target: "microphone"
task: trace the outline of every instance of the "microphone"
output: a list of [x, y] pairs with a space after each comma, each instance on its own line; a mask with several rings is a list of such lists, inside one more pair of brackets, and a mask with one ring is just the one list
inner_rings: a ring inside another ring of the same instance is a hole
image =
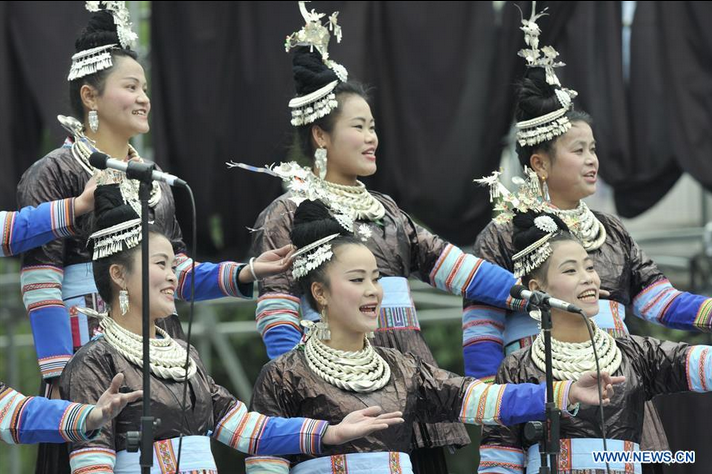
[[546, 293], [537, 291], [533, 291], [527, 290], [525, 286], [521, 285], [514, 285], [510, 291], [510, 295], [514, 298], [525, 300], [535, 305], [540, 304], [546, 304], [552, 308], [556, 308], [567, 312], [576, 313], [582, 313], [581, 309], [574, 305], [569, 303], [552, 297]]
[[[126, 173], [131, 178], [133, 177], [131, 171], [139, 172], [146, 169], [147, 164], [134, 161], [126, 162], [110, 158], [106, 154], [99, 152], [93, 152], [89, 158], [89, 163], [94, 167], [101, 170], [109, 168]], [[187, 187], [186, 181], [168, 173], [152, 170], [151, 179], [157, 181], [164, 182], [171, 186], [182, 187]]]

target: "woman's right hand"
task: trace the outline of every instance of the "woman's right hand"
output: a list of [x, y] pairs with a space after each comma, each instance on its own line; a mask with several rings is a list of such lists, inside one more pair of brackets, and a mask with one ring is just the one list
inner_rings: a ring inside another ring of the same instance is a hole
[[83, 193], [75, 199], [75, 215], [79, 216], [85, 214], [94, 210], [94, 192], [97, 186], [97, 182], [96, 177], [92, 177], [86, 184]]
[[604, 406], [609, 404], [614, 392], [613, 386], [621, 383], [625, 381], [625, 376], [611, 376], [606, 372], [601, 372], [600, 379], [595, 372], [591, 371], [583, 374], [571, 387], [569, 391], [569, 400], [570, 404], [582, 403], [589, 405], [599, 405], [598, 389], [600, 384], [602, 396], [602, 401]]
[[381, 413], [383, 409], [378, 406], [374, 406], [352, 412], [345, 417], [339, 424], [329, 426], [322, 440], [323, 445], [339, 445], [368, 435], [374, 432], [386, 429], [391, 426], [403, 423], [402, 412]]
[[[278, 249], [270, 250], [264, 252], [253, 261], [254, 275], [259, 281], [266, 277], [282, 273], [286, 271], [292, 265], [292, 256], [295, 251], [295, 247], [291, 243]], [[245, 265], [238, 276], [240, 283], [248, 284], [255, 281], [248, 265]]]

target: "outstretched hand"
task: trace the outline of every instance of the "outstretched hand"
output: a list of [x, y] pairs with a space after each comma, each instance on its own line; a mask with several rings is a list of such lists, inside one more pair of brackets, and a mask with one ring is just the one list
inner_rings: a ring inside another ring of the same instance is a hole
[[124, 375], [120, 373], [113, 378], [109, 388], [102, 394], [96, 405], [87, 418], [85, 431], [89, 432], [100, 428], [109, 421], [116, 417], [124, 408], [127, 404], [135, 401], [141, 398], [143, 394], [142, 390], [135, 391], [127, 394], [118, 393], [123, 383], [124, 379]]
[[368, 435], [376, 431], [384, 430], [391, 426], [398, 424], [403, 423], [402, 412], [382, 413], [382, 408], [378, 406], [374, 406], [349, 413], [339, 424], [329, 426], [322, 440], [324, 445], [339, 445]]
[[[274, 275], [285, 272], [292, 264], [292, 256], [295, 250], [293, 245], [289, 244], [278, 249], [266, 251], [256, 258], [253, 262], [254, 273], [258, 280]], [[251, 283], [255, 280], [247, 264], [241, 271], [239, 275], [239, 279], [241, 283]]]
[[601, 372], [599, 379], [595, 371], [591, 371], [583, 374], [578, 381], [573, 384], [569, 392], [569, 402], [573, 404], [578, 402], [590, 405], [599, 405], [598, 390], [599, 384], [601, 388], [603, 405], [608, 405], [614, 393], [613, 385], [619, 384], [625, 381], [625, 376], [610, 376], [608, 372]]

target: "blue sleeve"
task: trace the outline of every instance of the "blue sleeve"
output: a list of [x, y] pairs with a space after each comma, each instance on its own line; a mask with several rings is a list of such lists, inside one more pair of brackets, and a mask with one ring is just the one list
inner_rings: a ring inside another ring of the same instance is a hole
[[[232, 262], [224, 262], [217, 264], [205, 262], [195, 262], [195, 301], [201, 301], [215, 299], [230, 296], [248, 299], [253, 297], [253, 283], [241, 284], [238, 279], [240, 271], [245, 265]], [[176, 296], [184, 300], [190, 300], [190, 278], [192, 259], [184, 254], [178, 254], [176, 258], [177, 262], [178, 286]]]
[[291, 350], [300, 342], [302, 335], [300, 324], [300, 299], [292, 295], [276, 293], [264, 293], [258, 300], [256, 315], [257, 328], [262, 336], [270, 359], [273, 359]]
[[662, 279], [650, 285], [641, 291], [634, 299], [633, 304], [634, 314], [647, 321], [674, 329], [689, 330], [708, 332], [712, 331], [712, 299], [707, 297], [679, 291], [673, 287], [667, 279]]
[[11, 444], [58, 443], [74, 442], [89, 439], [94, 434], [87, 434], [84, 430], [87, 417], [95, 406], [73, 403], [62, 400], [51, 400], [40, 397], [27, 397], [9, 388], [0, 393], [0, 412], [7, 421], [0, 424], [0, 439]]
[[503, 343], [506, 320], [506, 310], [465, 300], [464, 304], [462, 325], [463, 331], [463, 351], [466, 376], [477, 378], [485, 382], [492, 382], [504, 357]]
[[57, 238], [73, 235], [74, 213], [74, 199], [70, 198], [41, 204], [36, 207], [29, 206], [15, 212], [0, 211], [0, 256], [9, 256], [19, 254], [43, 245]]
[[[464, 394], [459, 418], [461, 422], [470, 424], [491, 425], [503, 425], [508, 426], [535, 420], [543, 420], [545, 416], [546, 384], [487, 384], [479, 380], [474, 380], [467, 387]], [[565, 413], [568, 405], [569, 391], [573, 381], [554, 382], [554, 401], [557, 407]]]
[[242, 402], [238, 401], [217, 424], [213, 436], [219, 441], [241, 452], [251, 454], [276, 455], [305, 454], [321, 454], [322, 445], [322, 439], [329, 425], [327, 422], [305, 418], [291, 418], [271, 417], [255, 412], [248, 412], [246, 407]]

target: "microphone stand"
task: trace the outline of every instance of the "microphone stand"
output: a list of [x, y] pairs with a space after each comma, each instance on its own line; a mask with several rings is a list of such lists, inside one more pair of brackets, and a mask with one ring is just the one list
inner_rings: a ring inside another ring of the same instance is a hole
[[155, 163], [145, 163], [129, 162], [126, 174], [128, 178], [140, 181], [139, 196], [141, 203], [141, 241], [142, 259], [141, 263], [142, 279], [142, 327], [143, 349], [143, 414], [141, 420], [139, 433], [133, 432], [127, 433], [127, 451], [135, 452], [140, 447], [140, 458], [141, 474], [150, 474], [153, 464], [153, 450], [154, 426], [160, 422], [151, 416], [151, 398], [150, 394], [151, 386], [150, 362], [149, 305], [149, 281], [148, 277], [149, 257], [149, 233], [148, 229], [149, 201], [152, 188], [152, 174], [155, 169]]
[[551, 317], [551, 309], [546, 300], [533, 295], [528, 304], [538, 309], [541, 313], [541, 325], [544, 335], [546, 375], [546, 398], [547, 402], [545, 408], [546, 421], [544, 426], [539, 422], [528, 422], [525, 426], [525, 437], [530, 441], [539, 441], [540, 454], [541, 458], [540, 474], [558, 474], [558, 457], [560, 449], [560, 410], [555, 406], [553, 386], [553, 369], [551, 339], [552, 322]]

